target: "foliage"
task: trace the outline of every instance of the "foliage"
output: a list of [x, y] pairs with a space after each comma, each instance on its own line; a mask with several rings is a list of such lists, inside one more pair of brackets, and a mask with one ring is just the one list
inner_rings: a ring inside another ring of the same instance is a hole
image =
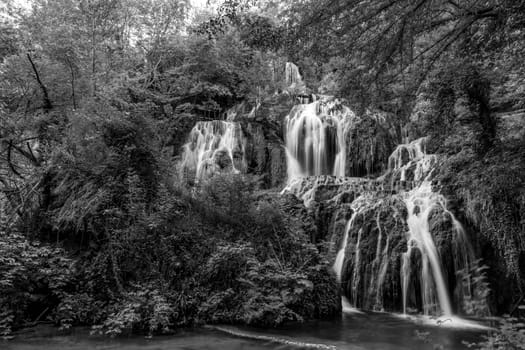
[[[51, 227], [63, 232], [80, 232], [85, 231], [102, 234], [108, 229], [107, 225], [118, 225], [118, 218], [134, 209], [125, 206], [137, 198], [128, 198], [135, 196], [143, 196], [142, 201], [145, 205], [155, 194], [157, 187], [156, 160], [148, 140], [148, 130], [144, 120], [137, 117], [125, 117], [108, 108], [108, 111], [93, 110], [91, 115], [80, 113], [73, 115], [62, 144], [56, 147], [50, 157], [44, 178], [48, 182], [43, 186], [49, 186], [49, 198], [43, 200], [46, 205], [43, 209]], [[107, 223], [108, 215], [113, 218], [112, 223]], [[124, 197], [130, 199], [128, 203], [123, 202]], [[142, 193], [128, 192], [134, 189]]]
[[[73, 225], [82, 235], [85, 242], [79, 241], [76, 235], [66, 235], [71, 229], [68, 219], [54, 229], [66, 246], [76, 241], [83, 252], [71, 260], [63, 260], [71, 264], [66, 275], [59, 271], [57, 278], [76, 282], [65, 285], [54, 283], [49, 288], [56, 291], [45, 316], [65, 330], [78, 325], [95, 325], [94, 332], [112, 336], [133, 333], [155, 334], [173, 331], [177, 327], [207, 322], [236, 323], [270, 326], [332, 315], [337, 311], [338, 300], [335, 283], [326, 272], [328, 264], [301, 231], [293, 227], [280, 209], [263, 200], [255, 200], [253, 179], [236, 176], [215, 180], [213, 189], [204, 190], [196, 202], [183, 199], [185, 194], [161, 185], [151, 199], [146, 198], [140, 175], [129, 175], [129, 168], [117, 166], [118, 162], [112, 163], [113, 176], [106, 175], [109, 186], [113, 177], [121, 179], [119, 200], [106, 196], [102, 211], [96, 206], [82, 217], [89, 225]], [[18, 327], [22, 325], [19, 318], [11, 319], [15, 311], [27, 318], [25, 309], [19, 310], [6, 303], [3, 323]], [[223, 219], [211, 221], [207, 213], [197, 210], [205, 204], [213, 203]], [[70, 201], [52, 201], [54, 210], [70, 210]], [[94, 198], [78, 196], [74, 187], [67, 191], [78, 201], [96, 202]], [[86, 161], [92, 156], [77, 146], [75, 159]], [[68, 163], [60, 163], [62, 171], [77, 169]], [[119, 144], [131, 149], [126, 137], [122, 137]], [[97, 178], [91, 174], [82, 182], [87, 183]], [[75, 212], [66, 217], [76, 218], [85, 213]], [[94, 137], [93, 142], [103, 145], [102, 139]], [[103, 160], [97, 163], [101, 169], [107, 166]], [[98, 228], [106, 232], [100, 235], [92, 228]], [[11, 294], [2, 295], [3, 300], [10, 300]], [[66, 253], [62, 250], [55, 250], [60, 257]], [[32, 284], [34, 276], [24, 275]], [[13, 293], [21, 292], [19, 287], [13, 287]], [[239, 223], [236, 215], [241, 215], [243, 222]], [[5, 249], [11, 249], [12, 244], [8, 242]]]
[[484, 265], [480, 265], [481, 260], [476, 260], [478, 261], [472, 262], [472, 266], [456, 272], [461, 278], [462, 291], [465, 295], [462, 299], [463, 303], [462, 308], [464, 313], [468, 315], [472, 315], [480, 317], [485, 317], [490, 315], [490, 311], [488, 307], [488, 299], [491, 292], [486, 273], [488, 266]]
[[70, 330], [73, 325], [87, 325], [96, 323], [100, 321], [105, 313], [104, 309], [105, 303], [84, 292], [71, 294], [67, 293], [61, 296], [62, 298], [56, 309], [54, 317], [55, 321], [59, 324], [59, 330]]
[[[488, 282], [493, 290], [489, 298], [498, 312], [508, 311], [507, 307], [514, 302], [515, 295], [519, 295], [525, 280], [522, 267], [525, 249], [523, 245], [523, 195], [525, 168], [523, 161], [523, 138], [502, 134], [502, 130], [506, 130], [491, 108], [491, 95], [490, 78], [480, 65], [476, 65], [464, 59], [458, 59], [445, 66], [441, 67], [431, 74], [427, 83], [421, 88], [415, 111], [411, 117], [412, 137], [429, 136], [428, 152], [446, 155], [436, 178], [449, 198], [454, 199], [462, 221], [468, 224], [477, 249], [484, 256], [489, 267], [487, 271], [487, 281], [479, 281], [484, 285]], [[507, 276], [503, 281], [495, 276]], [[489, 291], [482, 287], [481, 294]], [[483, 299], [489, 295], [479, 295]]]
[[20, 234], [1, 231], [0, 236], [0, 283], [1, 287], [0, 300], [0, 331], [2, 335], [7, 335], [12, 331], [12, 327], [24, 324], [29, 325], [40, 320], [48, 315], [56, 305], [56, 300], [61, 298], [73, 282], [75, 270], [73, 262], [62, 249], [57, 248], [32, 242]]
[[124, 332], [130, 332], [140, 330], [147, 330], [150, 335], [154, 333], [165, 333], [170, 331], [171, 321], [174, 316], [175, 311], [164, 296], [156, 289], [149, 287], [137, 286], [137, 290], [127, 293], [123, 298], [113, 305], [109, 307], [109, 315], [102, 325], [93, 326], [93, 332], [97, 332], [112, 336], [118, 335]]
[[493, 296], [498, 296], [495, 302], [500, 312], [508, 312], [508, 306], [515, 302], [515, 297], [523, 287], [524, 279], [523, 263], [525, 248], [523, 244], [523, 214], [525, 210], [524, 191], [525, 168], [523, 164], [523, 141], [518, 139], [504, 144], [497, 142], [497, 146], [490, 149], [484, 156], [480, 156], [466, 149], [448, 158], [440, 169], [438, 177], [444, 187], [444, 191], [457, 199], [457, 204], [464, 216], [463, 221], [469, 224], [473, 232], [480, 232], [475, 236], [478, 245], [489, 266], [488, 277], [490, 284], [494, 291]]
[[[209, 283], [212, 295], [208, 302], [204, 303], [200, 311], [208, 319], [213, 322], [219, 321], [232, 323], [240, 322], [252, 325], [271, 327], [278, 326], [288, 322], [302, 321], [313, 316], [321, 317], [333, 314], [336, 310], [337, 296], [333, 292], [326, 294], [322, 293], [318, 288], [329, 282], [323, 280], [327, 267], [326, 262], [316, 263], [308, 260], [301, 266], [294, 265], [292, 261], [287, 261], [283, 255], [270, 257], [263, 261], [257, 257], [253, 247], [243, 244], [238, 246], [224, 245], [218, 247], [218, 251], [208, 261], [203, 273], [207, 281], [218, 281]], [[320, 309], [323, 304], [321, 300], [330, 295], [334, 296], [329, 309]], [[295, 247], [304, 253], [309, 246], [299, 245]], [[227, 267], [225, 271], [221, 266]], [[223, 276], [228, 276], [224, 281]]]
[[347, 169], [346, 173], [350, 176], [369, 176], [373, 174], [379, 174], [383, 172], [388, 164], [388, 159], [395, 147], [396, 141], [398, 138], [394, 131], [397, 123], [395, 116], [377, 112], [366, 111], [355, 123], [348, 133], [347, 138]]
[[485, 340], [478, 343], [466, 343], [467, 347], [470, 348], [484, 350], [514, 350], [525, 349], [525, 333], [523, 329], [524, 323], [519, 323], [517, 319], [508, 317], [502, 319], [498, 330], [490, 332], [489, 336], [484, 336]]
[[199, 33], [206, 34], [211, 38], [212, 38], [219, 34], [223, 33], [228, 26], [239, 22], [242, 14], [254, 4], [255, 0], [224, 0], [219, 7], [216, 15], [212, 16], [205, 21], [198, 23], [197, 27], [193, 29]]
[[487, 78], [481, 73], [480, 68], [464, 60], [458, 60], [436, 70], [425, 85], [420, 90], [421, 97], [429, 105], [426, 110], [418, 108], [414, 120], [420, 127], [420, 134], [430, 136], [430, 151], [443, 153], [454, 154], [467, 148], [479, 154], [485, 153], [494, 143], [496, 135], [497, 120], [490, 112], [490, 84]]
[[285, 48], [294, 58], [309, 56], [326, 68], [322, 74], [332, 73], [338, 84], [339, 94], [365, 106], [382, 106], [393, 112], [408, 113], [420, 86], [433, 71], [452, 59], [467, 57], [473, 62], [482, 62], [485, 70], [490, 73], [502, 91], [505, 84], [514, 85], [519, 76], [508, 77], [499, 67], [513, 65], [514, 59], [521, 55], [515, 50], [523, 45], [521, 38], [523, 34], [520, 28], [523, 22], [525, 10], [523, 3], [503, 0], [477, 1], [410, 1], [406, 0], [354, 1], [294, 1], [285, 12], [288, 40]]
[[[198, 120], [222, 119], [227, 109], [242, 101], [254, 106], [281, 89], [276, 78], [280, 62], [297, 61], [308, 84], [320, 91], [347, 96], [363, 113], [347, 148], [356, 156], [348, 164], [358, 170], [355, 175], [379, 173], [418, 95], [422, 114], [413, 118], [415, 133], [430, 134], [434, 151], [450, 155], [438, 177], [446, 192], [456, 194], [466, 220], [479, 235], [479, 247], [489, 255], [487, 277], [495, 293], [488, 294], [487, 279], [477, 279], [479, 292], [465, 309], [484, 313], [477, 301], [497, 294], [503, 289], [494, 279], [504, 275], [512, 282], [499, 303], [504, 304], [524, 283], [523, 215], [525, 211], [523, 141], [498, 142], [493, 110], [523, 107], [523, 4], [505, 0], [475, 1], [369, 1], [351, 2], [316, 1], [266, 2], [257, 14], [250, 12], [254, 1], [224, 1], [216, 16], [209, 16], [201, 23], [190, 23], [188, 1], [148, 0], [77, 1], [73, 0], [33, 0], [31, 11], [13, 13], [10, 22], [0, 24], [0, 197], [2, 230], [0, 234], [0, 332], [4, 334], [46, 319], [67, 330], [78, 325], [96, 325], [93, 331], [112, 336], [133, 332], [151, 335], [206, 322], [239, 323], [269, 327], [333, 315], [339, 311], [338, 288], [318, 247], [313, 244], [306, 225], [280, 199], [259, 190], [259, 178], [237, 174], [215, 176], [198, 188], [189, 189], [173, 180], [173, 160], [189, 130]], [[390, 111], [374, 119], [364, 112], [371, 104]]]
[[202, 185], [200, 194], [201, 198], [201, 203], [204, 203], [203, 214], [209, 216], [210, 221], [215, 222], [220, 222], [221, 215], [223, 219], [234, 219], [239, 226], [251, 224], [246, 221], [252, 213], [253, 209], [254, 193], [257, 179], [240, 174], [227, 174], [214, 176]]
[[280, 27], [269, 18], [251, 13], [248, 13], [242, 16], [240, 26], [239, 24], [240, 37], [242, 41], [250, 47], [264, 51], [268, 50], [277, 51], [282, 44], [283, 32], [282, 28]]

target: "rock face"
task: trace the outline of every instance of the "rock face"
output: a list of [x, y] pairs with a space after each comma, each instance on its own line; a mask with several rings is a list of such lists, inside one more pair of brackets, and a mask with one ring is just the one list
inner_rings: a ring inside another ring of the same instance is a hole
[[250, 108], [245, 105], [234, 114], [230, 115], [229, 119], [240, 124], [247, 140], [246, 154], [247, 166], [247, 172], [261, 177], [266, 188], [270, 188], [281, 187], [286, 181], [286, 152], [284, 146], [283, 128], [282, 127], [284, 119], [295, 102], [289, 95], [275, 95], [257, 105]]
[[[401, 310], [403, 305], [401, 276], [399, 272], [402, 262], [402, 255], [406, 250], [406, 209], [400, 196], [388, 194], [378, 181], [355, 178], [340, 179], [332, 176], [304, 178], [285, 189], [286, 193], [292, 193], [304, 202], [310, 216], [314, 221], [317, 229], [315, 241], [319, 242], [328, 241], [331, 245], [326, 253], [330, 261], [335, 261], [334, 272], [339, 278], [341, 292], [353, 306], [371, 310]], [[337, 252], [343, 250], [341, 258]], [[338, 259], [340, 266], [336, 267]]]
[[[260, 177], [264, 188], [283, 187], [289, 177], [311, 175], [369, 176], [378, 174], [388, 167], [388, 157], [395, 145], [397, 137], [384, 114], [368, 112], [358, 117], [340, 100], [327, 96], [305, 95], [295, 95], [285, 92], [268, 97], [254, 105], [242, 103], [229, 110], [225, 120], [198, 122], [191, 132], [182, 157], [182, 167], [186, 177], [199, 179], [216, 173], [229, 171], [253, 174]], [[229, 155], [231, 166], [229, 166], [225, 155]]]
[[[402, 311], [403, 301], [403, 289], [401, 273], [403, 262], [403, 256], [407, 246], [407, 226], [405, 222], [406, 210], [402, 200], [396, 196], [384, 196], [372, 194], [366, 194], [360, 197], [363, 207], [355, 211], [351, 225], [347, 225], [345, 235], [348, 241], [344, 253], [345, 259], [341, 271], [341, 284], [342, 292], [354, 306], [365, 309], [384, 311], [382, 310]], [[339, 235], [340, 239], [339, 247], [343, 245], [342, 239], [343, 235]], [[410, 287], [411, 291], [416, 289]]]
[[[300, 231], [307, 233], [313, 243], [319, 244], [327, 259], [334, 262], [334, 274], [338, 279], [341, 293], [353, 306], [367, 309], [452, 315], [456, 311], [466, 310], [465, 304], [475, 299], [479, 309], [486, 308], [486, 295], [473, 295], [474, 283], [482, 283], [467, 233], [452, 213], [445, 198], [439, 192], [439, 185], [434, 181], [436, 169], [440, 167], [440, 157], [427, 153], [428, 137], [397, 146], [402, 133], [385, 113], [373, 112], [356, 115], [341, 101], [330, 97], [307, 94], [306, 90], [286, 89], [253, 104], [241, 103], [227, 113], [227, 121], [214, 121], [216, 127], [201, 127], [186, 147], [188, 154], [199, 148], [199, 157], [188, 157], [205, 176], [223, 172], [238, 172], [257, 175], [266, 189], [284, 188], [277, 205], [286, 207], [286, 213]], [[470, 133], [472, 128], [471, 117], [459, 98], [455, 106], [460, 124]], [[300, 73], [292, 66], [287, 66], [287, 83], [300, 85]]]
[[245, 154], [246, 140], [239, 123], [216, 120], [214, 121], [198, 122], [192, 130], [189, 136], [189, 140], [185, 145], [182, 157], [181, 168], [183, 175], [191, 181], [198, 181], [209, 177], [217, 173], [233, 172], [234, 173], [245, 172], [247, 168]]
[[[480, 277], [474, 273], [475, 257], [466, 233], [448, 208], [445, 198], [435, 190], [431, 180], [439, 158], [425, 153], [426, 139], [420, 139], [411, 143], [399, 145], [389, 158], [389, 171], [380, 178], [374, 179], [321, 176], [300, 178], [290, 181], [283, 192], [294, 195], [303, 202], [317, 229], [315, 242], [330, 241], [330, 246], [326, 253], [330, 261], [334, 261], [334, 271], [340, 283], [341, 293], [353, 306], [371, 310], [403, 312], [418, 312], [437, 315], [443, 314], [450, 315], [458, 311], [465, 311], [465, 303], [473, 299], [473, 285]], [[482, 297], [478, 302], [479, 309], [486, 308], [486, 300]]]
[[348, 176], [377, 176], [385, 172], [388, 167], [388, 158], [395, 148], [397, 144], [401, 142], [401, 138], [395, 125], [392, 121], [396, 118], [383, 112], [373, 112], [367, 111], [357, 119], [350, 129], [346, 138], [346, 147], [347, 157], [345, 173]]
[[[270, 62], [272, 75], [271, 79], [276, 88], [275, 93], [252, 101], [245, 101], [233, 107], [227, 112], [224, 120], [198, 122], [190, 133], [190, 137], [184, 148], [182, 171], [185, 177], [200, 179], [221, 172], [241, 172], [259, 176], [265, 188], [280, 187], [290, 178], [298, 175], [376, 176], [383, 172], [388, 166], [388, 156], [400, 141], [400, 133], [393, 117], [383, 112], [370, 111], [357, 115], [348, 107], [346, 101], [331, 96], [315, 94], [304, 83], [299, 68], [295, 64], [277, 59]], [[221, 128], [208, 126], [222, 124]], [[236, 131], [230, 133], [229, 128]], [[226, 154], [230, 159], [230, 166]]]

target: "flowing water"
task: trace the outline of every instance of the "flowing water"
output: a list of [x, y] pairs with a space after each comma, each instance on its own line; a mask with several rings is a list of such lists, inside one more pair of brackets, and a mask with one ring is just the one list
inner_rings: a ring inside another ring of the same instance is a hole
[[[469, 271], [475, 257], [467, 236], [461, 224], [448, 208], [446, 198], [434, 189], [432, 183], [433, 173], [439, 165], [437, 156], [426, 153], [424, 138], [399, 145], [389, 158], [388, 173], [377, 179], [347, 178], [347, 157], [351, 156], [351, 150], [347, 148], [348, 133], [356, 119], [355, 114], [337, 99], [312, 96], [307, 102], [296, 105], [284, 120], [288, 183], [283, 192], [289, 191], [302, 198], [307, 208], [315, 204], [315, 187], [331, 181], [341, 186], [364, 188], [351, 205], [351, 216], [346, 225], [333, 267], [337, 279], [341, 285], [343, 310], [347, 315], [339, 321], [319, 322], [273, 331], [226, 327], [183, 332], [180, 336], [150, 340], [120, 340], [112, 342], [83, 337], [49, 338], [49, 344], [58, 341], [56, 349], [79, 349], [90, 343], [101, 349], [139, 348], [144, 349], [204, 349], [213, 348], [246, 349], [285, 348], [354, 349], [431, 349], [438, 343], [449, 349], [462, 349], [461, 340], [474, 340], [480, 335], [471, 330], [479, 327], [454, 315], [464, 298], [471, 296], [472, 286], [454, 273], [461, 270]], [[199, 122], [191, 132], [182, 157], [182, 169], [193, 176], [197, 181], [218, 172], [242, 172], [246, 170], [245, 147], [246, 139], [233, 111], [226, 121]], [[285, 69], [285, 83], [291, 91], [304, 84], [297, 66], [287, 62]], [[438, 218], [442, 226], [451, 224], [445, 233], [433, 231], [432, 224]], [[32, 349], [30, 342], [15, 342], [13, 349]], [[399, 312], [398, 317], [392, 314], [363, 312], [359, 309]], [[388, 182], [393, 193], [382, 193]], [[63, 345], [59, 339], [68, 339]], [[445, 326], [458, 329], [444, 329]]]
[[406, 313], [406, 300], [408, 292], [407, 288], [410, 275], [410, 260], [413, 249], [418, 249], [422, 257], [422, 267], [421, 271], [422, 295], [423, 305], [425, 314], [429, 314], [432, 312], [431, 307], [437, 304], [435, 298], [436, 292], [441, 312], [448, 316], [452, 315], [452, 308], [445, 281], [441, 260], [429, 228], [429, 216], [432, 209], [438, 203], [438, 199], [432, 191], [429, 182], [425, 182], [407, 195], [405, 201], [407, 207], [408, 213], [407, 223], [409, 228], [409, 237], [407, 243], [407, 251], [403, 257], [402, 277], [403, 281], [403, 312]]
[[346, 164], [346, 133], [350, 124], [354, 117], [353, 112], [338, 101], [319, 100], [308, 104], [300, 104], [294, 107], [285, 120], [286, 134], [286, 144], [288, 171], [288, 180], [300, 177], [326, 175], [344, 176]]
[[246, 166], [245, 153], [245, 139], [240, 124], [229, 121], [216, 120], [212, 121], [198, 122], [190, 133], [188, 141], [184, 146], [181, 165], [183, 173], [198, 181], [209, 176], [214, 173], [224, 171], [236, 173], [242, 172]]
[[[241, 103], [229, 109], [225, 114], [226, 120], [198, 121], [189, 134], [187, 143], [183, 147], [183, 152], [180, 166], [182, 178], [198, 181], [204, 179], [221, 172], [240, 173], [245, 171], [247, 166], [245, 157], [246, 141], [240, 123], [235, 122], [238, 116], [244, 115], [245, 104]], [[288, 61], [285, 65], [284, 82], [289, 90], [296, 90], [304, 86], [298, 66]], [[245, 117], [249, 119], [253, 117], [260, 106], [258, 102]], [[293, 160], [287, 165], [293, 169]], [[317, 135], [324, 138], [325, 132]], [[338, 160], [339, 164], [345, 165]]]
[[[430, 227], [433, 219], [439, 218], [452, 223], [449, 235], [441, 238], [451, 241], [452, 247], [447, 253], [446, 259], [453, 262], [454, 271], [464, 270], [468, 271], [475, 258], [462, 225], [447, 208], [446, 198], [432, 189], [431, 175], [437, 164], [437, 157], [426, 154], [424, 145], [426, 141], [424, 138], [397, 147], [388, 161], [393, 180], [398, 177], [403, 183], [410, 179], [413, 185], [412, 191], [403, 191], [390, 197], [402, 202], [406, 209], [405, 223], [407, 228], [405, 234], [406, 248], [401, 253], [400, 261], [396, 259], [396, 252], [390, 250], [390, 237], [396, 237], [382, 230], [380, 209], [386, 198], [379, 196], [362, 195], [352, 202], [352, 215], [347, 224], [340, 249], [337, 254], [333, 267], [337, 277], [342, 286], [349, 286], [345, 295], [349, 296], [349, 304], [354, 307], [372, 307], [383, 311], [384, 288], [391, 288], [393, 278], [385, 285], [386, 272], [399, 266], [400, 289], [394, 289], [394, 293], [402, 292], [402, 313], [406, 315], [409, 309], [421, 312], [426, 315], [444, 316], [453, 323], [467, 325], [460, 319], [453, 316], [454, 309], [451, 297], [454, 287], [462, 293], [456, 293], [460, 299], [470, 295], [471, 287], [463, 288], [464, 282], [461, 278], [448, 278], [437, 242], [438, 238]], [[375, 255], [370, 268], [362, 267], [363, 252], [362, 246], [363, 229], [359, 227], [370, 215], [366, 213], [375, 213], [376, 229], [367, 233], [374, 232], [377, 236]], [[375, 300], [369, 302], [367, 296], [362, 295], [367, 288], [362, 286], [366, 281], [361, 280], [370, 274], [370, 295], [375, 294]], [[352, 236], [352, 248], [347, 252], [350, 234], [354, 229], [358, 232]], [[350, 251], [352, 260], [348, 261], [347, 255]], [[448, 285], [451, 280], [455, 282], [453, 286]], [[389, 309], [396, 310], [396, 304]]]
[[363, 313], [359, 314], [343, 315], [340, 319], [328, 321], [309, 322], [277, 329], [258, 329], [243, 327], [222, 326], [181, 331], [172, 336], [160, 336], [149, 339], [135, 336], [112, 339], [88, 336], [88, 331], [77, 330], [70, 336], [39, 336], [25, 337], [9, 341], [0, 342], [0, 347], [4, 350], [83, 350], [89, 349], [100, 350], [174, 350], [178, 349], [191, 350], [226, 349], [236, 350], [291, 349], [309, 349], [334, 350], [338, 349], [367, 350], [392, 350], [411, 349], [432, 350], [441, 345], [444, 349], [453, 350], [467, 349], [462, 341], [473, 342], [479, 341], [484, 332], [478, 331], [446, 328], [415, 323], [388, 314], [376, 313]]
[[[368, 205], [370, 201], [369, 197], [365, 195], [361, 195], [352, 202], [352, 210], [353, 212], [351, 217], [346, 225], [341, 247], [338, 252], [333, 267], [335, 273], [339, 282], [342, 282], [345, 254], [348, 243], [349, 232], [354, 227], [357, 216], [364, 211], [372, 208]], [[359, 265], [360, 254], [360, 243], [362, 235], [362, 230], [359, 231], [355, 248], [356, 253], [355, 256], [355, 266]], [[354, 286], [359, 278], [355, 269], [352, 279]], [[355, 288], [352, 288], [353, 298], [355, 301]]]
[[[407, 313], [407, 303], [408, 287], [411, 271], [411, 259], [414, 249], [418, 249], [422, 257], [421, 280], [421, 290], [424, 314], [442, 314], [448, 316], [453, 314], [452, 304], [443, 270], [442, 260], [429, 226], [431, 213], [437, 208], [442, 211], [453, 223], [453, 234], [452, 238], [455, 243], [456, 250], [451, 258], [456, 262], [455, 270], [468, 269], [474, 258], [470, 245], [461, 224], [447, 208], [447, 202], [444, 196], [433, 191], [431, 180], [432, 172], [437, 163], [435, 155], [427, 155], [423, 147], [427, 139], [423, 138], [399, 146], [389, 159], [393, 171], [400, 171], [402, 180], [406, 180], [407, 169], [413, 168], [413, 182], [417, 185], [410, 191], [402, 195], [408, 212], [407, 222], [408, 228], [407, 250], [403, 256], [401, 273], [403, 282], [403, 312]], [[403, 159], [403, 153], [408, 154], [408, 159]]]

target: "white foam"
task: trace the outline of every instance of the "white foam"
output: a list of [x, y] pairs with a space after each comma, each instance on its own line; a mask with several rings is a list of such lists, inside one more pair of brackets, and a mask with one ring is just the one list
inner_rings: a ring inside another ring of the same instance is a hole
[[454, 315], [448, 316], [440, 316], [440, 317], [425, 315], [413, 315], [397, 313], [390, 313], [390, 315], [399, 318], [418, 324], [426, 326], [431, 326], [445, 328], [468, 329], [486, 330], [490, 330], [492, 328], [482, 324], [478, 322], [462, 318]]
[[365, 314], [364, 312], [357, 308], [351, 305], [347, 299], [348, 298], [342, 297], [341, 300], [342, 307], [342, 311], [347, 314]]
[[332, 345], [304, 342], [297, 340], [286, 338], [281, 337], [258, 334], [251, 332], [242, 331], [231, 327], [209, 326], [204, 326], [206, 328], [218, 331], [237, 337], [255, 340], [264, 341], [281, 344], [287, 345], [300, 348], [320, 349], [327, 350], [335, 350], [338, 348], [336, 346]]

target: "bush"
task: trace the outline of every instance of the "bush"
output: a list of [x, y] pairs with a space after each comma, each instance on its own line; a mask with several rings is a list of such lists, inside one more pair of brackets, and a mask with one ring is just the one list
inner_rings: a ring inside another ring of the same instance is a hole
[[430, 136], [429, 152], [434, 153], [445, 153], [454, 154], [463, 149], [468, 148], [481, 155], [486, 153], [494, 143], [496, 134], [497, 119], [491, 114], [489, 103], [490, 84], [487, 78], [481, 72], [480, 68], [469, 62], [459, 60], [441, 68], [430, 77], [428, 82], [420, 93], [424, 95], [423, 101], [430, 101], [430, 107], [425, 109], [419, 116], [418, 122], [421, 127], [422, 136]]
[[199, 194], [197, 198], [202, 206], [201, 214], [210, 221], [218, 223], [222, 222], [237, 226], [244, 226], [250, 223], [244, 220], [250, 218], [254, 203], [254, 193], [256, 186], [257, 178], [241, 174], [219, 174], [212, 177], [201, 186]]
[[30, 241], [21, 234], [0, 232], [0, 334], [7, 335], [15, 328], [33, 324], [50, 316], [73, 283], [75, 271], [73, 261], [67, 257], [64, 250]]
[[105, 303], [100, 300], [96, 300], [93, 296], [86, 293], [79, 293], [71, 294], [67, 293], [63, 297], [56, 309], [54, 318], [59, 327], [60, 330], [69, 330], [72, 326], [96, 324], [101, 321], [105, 313]]
[[175, 311], [166, 298], [159, 290], [148, 286], [142, 286], [138, 285], [135, 291], [128, 292], [125, 296], [109, 307], [109, 314], [106, 320], [100, 325], [93, 326], [93, 333], [105, 334], [113, 337], [123, 333], [131, 334], [133, 331], [138, 332], [146, 331], [150, 335], [157, 333], [165, 333], [169, 332], [172, 325], [172, 320], [176, 317]]
[[[81, 325], [95, 325], [94, 332], [112, 336], [133, 333], [153, 334], [169, 332], [178, 327], [213, 322], [274, 326], [334, 314], [339, 306], [337, 287], [327, 274], [328, 266], [299, 223], [284, 212], [278, 199], [261, 196], [257, 190], [259, 178], [235, 174], [214, 176], [191, 196], [185, 189], [175, 188], [149, 140], [141, 119], [118, 113], [114, 115], [99, 114], [95, 108], [92, 115], [79, 112], [79, 119], [65, 130], [66, 138], [53, 154], [43, 175], [42, 201], [36, 201], [35, 210], [42, 227], [36, 236], [43, 241], [60, 243], [64, 248], [54, 248], [30, 242], [22, 236], [4, 236], [7, 241], [1, 249], [17, 255], [26, 245], [33, 253], [24, 261], [0, 267], [5, 285], [16, 282], [12, 288], [0, 291], [0, 324], [6, 333], [13, 326], [20, 326], [43, 317], [55, 322], [63, 331]], [[35, 310], [34, 295], [43, 309]], [[10, 255], [2, 254], [3, 259], [10, 259]]]
[[490, 316], [490, 311], [488, 305], [488, 300], [491, 292], [486, 273], [488, 266], [484, 265], [481, 265], [481, 260], [479, 260], [472, 262], [472, 265], [462, 270], [456, 272], [461, 279], [461, 292], [464, 293], [461, 306], [463, 311], [466, 315], [481, 317], [486, 317]]
[[[324, 279], [321, 275], [326, 276], [328, 268], [327, 264], [319, 264], [315, 261], [308, 260], [301, 266], [296, 265], [282, 255], [263, 260], [259, 260], [254, 249], [248, 244], [234, 244], [222, 243], [208, 261], [202, 277], [209, 287], [211, 296], [201, 307], [200, 312], [208, 322], [244, 323], [250, 325], [269, 327], [275, 327], [290, 322], [301, 322], [308, 319], [336, 314], [339, 301], [337, 296], [335, 284], [331, 285], [331, 278]], [[320, 309], [323, 298], [331, 301], [331, 308]], [[307, 254], [308, 246], [295, 246], [299, 253]], [[332, 291], [325, 294], [327, 290]], [[331, 294], [334, 298], [330, 300]]]
[[469, 348], [484, 350], [521, 350], [525, 349], [525, 333], [523, 328], [524, 324], [516, 322], [519, 320], [513, 318], [502, 318], [499, 330], [491, 331], [488, 336], [482, 336], [486, 339], [477, 343], [464, 343]]

